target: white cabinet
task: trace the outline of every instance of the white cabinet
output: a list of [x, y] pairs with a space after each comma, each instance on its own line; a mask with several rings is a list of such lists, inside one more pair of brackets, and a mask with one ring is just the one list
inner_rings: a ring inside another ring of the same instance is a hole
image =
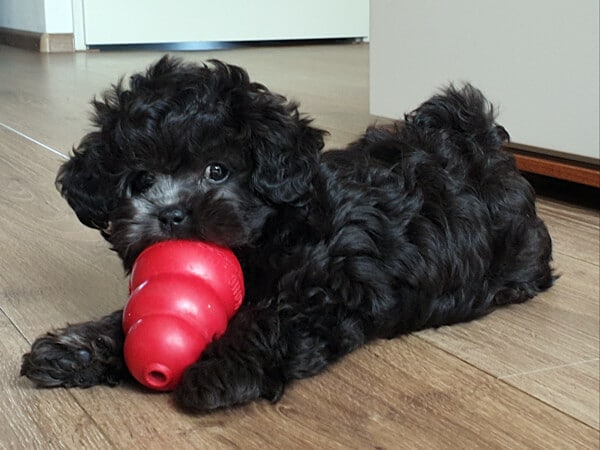
[[80, 0], [82, 5], [83, 26], [86, 46], [127, 44], [228, 41], [247, 41], [346, 38], [363, 38], [368, 36], [369, 26], [369, 0], [177, 0], [166, 2], [162, 0]]

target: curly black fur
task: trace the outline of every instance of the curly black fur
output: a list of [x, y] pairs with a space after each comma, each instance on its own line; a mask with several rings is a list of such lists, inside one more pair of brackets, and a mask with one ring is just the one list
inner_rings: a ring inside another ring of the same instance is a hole
[[[208, 65], [193, 65], [166, 56], [143, 73], [132, 76], [127, 87], [121, 81], [95, 103], [95, 131], [87, 135], [58, 174], [57, 185], [83, 224], [99, 229], [122, 259], [127, 272], [142, 249], [158, 241], [176, 238], [207, 240], [232, 248], [242, 263], [247, 291], [245, 301], [223, 336], [208, 346], [200, 360], [189, 368], [174, 395], [181, 406], [202, 412], [262, 398], [277, 400], [290, 380], [312, 376], [369, 340], [478, 318], [500, 305], [523, 302], [552, 285], [551, 240], [544, 223], [536, 216], [533, 190], [516, 169], [513, 158], [501, 149], [509, 134], [494, 122], [494, 112], [480, 92], [470, 86], [452, 87], [424, 103], [392, 128], [371, 128], [347, 149], [322, 152], [324, 133], [298, 112], [298, 105], [252, 81], [243, 69], [214, 60]], [[104, 319], [72, 326], [38, 339], [24, 358], [22, 372], [40, 386], [113, 384], [125, 374], [122, 358], [122, 334], [119, 310]]]

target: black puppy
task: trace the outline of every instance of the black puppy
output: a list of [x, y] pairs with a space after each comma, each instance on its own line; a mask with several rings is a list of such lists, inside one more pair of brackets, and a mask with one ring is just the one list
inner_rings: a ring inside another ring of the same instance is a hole
[[[243, 69], [216, 61], [196, 66], [166, 56], [143, 73], [132, 76], [128, 86], [119, 83], [94, 103], [96, 130], [85, 136], [72, 158], [60, 169], [56, 184], [83, 224], [99, 229], [121, 258], [127, 272], [140, 252], [153, 243], [174, 238], [208, 241], [232, 248], [242, 263], [247, 291], [245, 301], [223, 336], [207, 347], [200, 360], [187, 369], [175, 395], [180, 405], [199, 412], [260, 399], [277, 400], [290, 380], [311, 376], [373, 338], [389, 338], [415, 330], [474, 319], [501, 305], [523, 302], [552, 285], [551, 240], [545, 225], [536, 215], [533, 189], [515, 168], [514, 159], [500, 148], [509, 135], [494, 122], [493, 110], [479, 91], [468, 85], [431, 98], [394, 127], [384, 129], [372, 128], [345, 150], [322, 152], [324, 132], [311, 126], [311, 121], [298, 112], [297, 104], [250, 80]], [[40, 386], [90, 386], [102, 383], [114, 385], [127, 374], [122, 354], [121, 310], [102, 319], [70, 326], [38, 338], [24, 358], [21, 372]]]

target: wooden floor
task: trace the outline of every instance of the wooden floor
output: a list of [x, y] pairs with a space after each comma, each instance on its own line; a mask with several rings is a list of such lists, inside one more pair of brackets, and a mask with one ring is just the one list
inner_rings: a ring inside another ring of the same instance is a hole
[[[131, 385], [110, 388], [38, 390], [18, 376], [21, 357], [36, 336], [56, 326], [97, 317], [121, 307], [126, 296], [126, 282], [118, 261], [98, 234], [81, 226], [53, 186], [56, 169], [87, 129], [88, 101], [122, 74], [141, 69], [160, 55], [156, 52], [130, 52], [42, 55], [0, 46], [0, 360], [0, 449], [225, 448], [362, 448], [599, 448], [599, 211], [548, 198], [539, 198], [539, 212], [548, 224], [555, 242], [555, 266], [562, 276], [553, 289], [529, 303], [504, 309], [474, 323], [427, 331], [392, 341], [378, 341], [356, 352], [320, 376], [294, 383], [280, 402], [274, 405], [264, 402], [204, 416], [187, 416], [175, 410], [168, 394], [153, 394]], [[254, 78], [301, 102], [321, 126], [331, 131], [327, 146], [343, 146], [375, 119], [368, 114], [368, 45], [361, 45], [257, 48], [185, 54], [191, 61], [217, 57], [245, 66]]]

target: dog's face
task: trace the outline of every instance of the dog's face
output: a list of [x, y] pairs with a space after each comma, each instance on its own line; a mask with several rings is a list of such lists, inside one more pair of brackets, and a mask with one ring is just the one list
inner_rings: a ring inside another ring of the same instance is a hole
[[311, 184], [317, 170], [318, 154], [323, 145], [323, 131], [310, 127], [310, 120], [300, 116], [296, 104], [256, 83], [250, 82], [244, 69], [213, 61], [210, 66], [187, 64], [165, 56], [145, 73], [132, 76], [126, 89], [120, 82], [105, 94], [102, 100], [95, 100], [94, 131], [85, 136], [73, 156], [59, 171], [56, 184], [83, 224], [100, 230], [122, 259], [127, 271], [143, 248], [159, 241], [176, 238], [205, 240], [233, 248], [253, 245], [261, 236], [266, 221], [282, 206], [300, 206], [311, 194]]

